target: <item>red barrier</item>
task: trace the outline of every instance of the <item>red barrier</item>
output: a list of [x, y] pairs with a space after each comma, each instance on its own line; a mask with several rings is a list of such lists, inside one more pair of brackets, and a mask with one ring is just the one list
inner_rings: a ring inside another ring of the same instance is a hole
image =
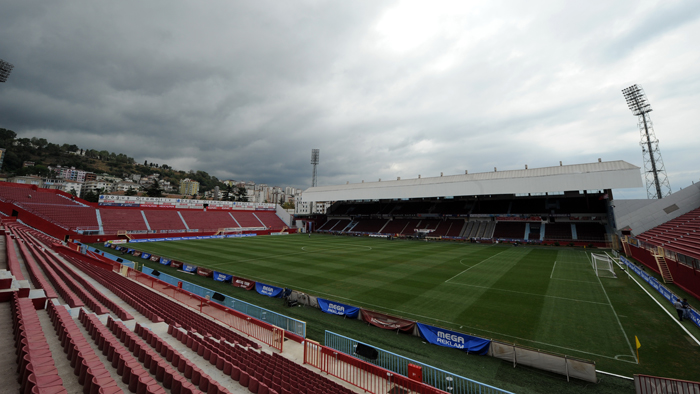
[[340, 352], [307, 339], [304, 344], [304, 363], [311, 365], [320, 370], [371, 393], [382, 394], [389, 392], [408, 392], [420, 394], [440, 394], [445, 392], [429, 385], [412, 380], [406, 377]]
[[637, 394], [659, 394], [696, 393], [700, 393], [700, 383], [696, 382], [673, 379], [643, 375], [634, 375], [634, 379], [636, 391]]
[[[700, 273], [693, 268], [671, 260], [667, 259], [667, 265], [674, 280], [673, 283], [696, 298], [700, 300], [700, 281], [698, 277]], [[630, 250], [631, 257], [643, 263], [648, 268], [660, 275], [656, 261], [651, 252], [643, 248], [637, 247], [631, 244], [625, 243]]]

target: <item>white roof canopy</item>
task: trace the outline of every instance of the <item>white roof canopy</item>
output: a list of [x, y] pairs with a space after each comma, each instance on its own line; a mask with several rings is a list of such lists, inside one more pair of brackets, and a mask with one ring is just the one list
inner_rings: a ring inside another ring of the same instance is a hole
[[429, 198], [451, 196], [467, 196], [555, 192], [582, 190], [596, 190], [643, 187], [640, 168], [624, 161], [611, 161], [529, 169], [421, 178], [329, 186], [312, 187], [303, 192], [302, 199], [306, 202], [329, 201], [366, 200], [407, 198]]

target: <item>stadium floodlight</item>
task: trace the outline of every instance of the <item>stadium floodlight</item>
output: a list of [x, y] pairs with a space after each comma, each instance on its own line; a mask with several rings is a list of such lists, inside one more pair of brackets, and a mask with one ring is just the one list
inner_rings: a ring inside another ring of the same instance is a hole
[[591, 253], [591, 263], [595, 273], [599, 277], [606, 277], [617, 278], [613, 266], [613, 262], [611, 258], [606, 254], [599, 254]]
[[0, 82], [6, 82], [8, 77], [10, 73], [14, 67], [13, 65], [1, 59], [0, 60]]
[[638, 126], [641, 138], [640, 144], [642, 148], [643, 156], [647, 195], [649, 199], [660, 199], [671, 194], [671, 189], [658, 145], [659, 142], [655, 135], [649, 113], [652, 109], [641, 86], [635, 84], [627, 88], [622, 90], [623, 95], [629, 108], [638, 119]]
[[312, 149], [311, 160], [311, 164], [313, 165], [312, 180], [312, 187], [316, 187], [317, 185], [317, 166], [319, 163], [319, 158], [320, 150], [318, 149]]

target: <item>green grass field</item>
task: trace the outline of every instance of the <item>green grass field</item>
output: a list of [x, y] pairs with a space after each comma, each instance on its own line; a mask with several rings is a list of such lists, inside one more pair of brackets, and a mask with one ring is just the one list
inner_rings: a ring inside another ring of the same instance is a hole
[[[136, 245], [139, 250], [271, 284], [291, 288], [314, 295], [468, 333], [595, 361], [598, 369], [627, 376], [638, 373], [696, 380], [700, 380], [698, 350], [683, 331], [640, 288], [618, 270], [618, 278], [598, 278], [592, 269], [588, 253], [584, 249], [450, 243], [435, 243], [351, 237], [289, 235], [291, 236], [147, 243]], [[643, 343], [638, 364], [634, 347], [634, 335]]]

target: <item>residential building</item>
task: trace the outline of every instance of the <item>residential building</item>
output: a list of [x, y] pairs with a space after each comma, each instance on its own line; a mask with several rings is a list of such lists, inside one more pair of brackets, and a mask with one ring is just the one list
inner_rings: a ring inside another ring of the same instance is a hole
[[100, 181], [95, 180], [93, 181], [85, 182], [83, 186], [83, 193], [86, 194], [90, 192], [98, 194], [103, 193], [108, 193], [112, 191], [112, 182]]
[[180, 186], [179, 191], [181, 195], [190, 196], [195, 194], [199, 194], [199, 182], [186, 178], [180, 182]]
[[65, 181], [62, 186], [63, 186], [61, 190], [62, 190], [67, 193], [77, 195], [75, 196], [80, 196], [81, 194], [82, 188], [84, 184], [83, 183], [69, 180], [65, 180]]
[[131, 188], [135, 191], [136, 191], [140, 190], [140, 186], [136, 183], [131, 181], [119, 181], [121, 182], [114, 183], [112, 189], [113, 192], [125, 192]]
[[320, 214], [326, 214], [327, 209], [330, 208], [333, 202], [311, 202], [313, 203], [303, 201], [302, 196], [300, 195], [296, 197], [295, 206], [295, 212], [297, 215]]
[[86, 176], [89, 172], [83, 170], [75, 169], [75, 167], [66, 168], [59, 165], [54, 168], [50, 167], [49, 169], [57, 172], [57, 177], [67, 180], [70, 180], [80, 182], [86, 182]]
[[8, 181], [13, 183], [24, 184], [35, 185], [42, 188], [43, 182], [42, 178], [39, 177], [34, 175], [29, 175], [27, 176], [16, 176], [8, 178]]

